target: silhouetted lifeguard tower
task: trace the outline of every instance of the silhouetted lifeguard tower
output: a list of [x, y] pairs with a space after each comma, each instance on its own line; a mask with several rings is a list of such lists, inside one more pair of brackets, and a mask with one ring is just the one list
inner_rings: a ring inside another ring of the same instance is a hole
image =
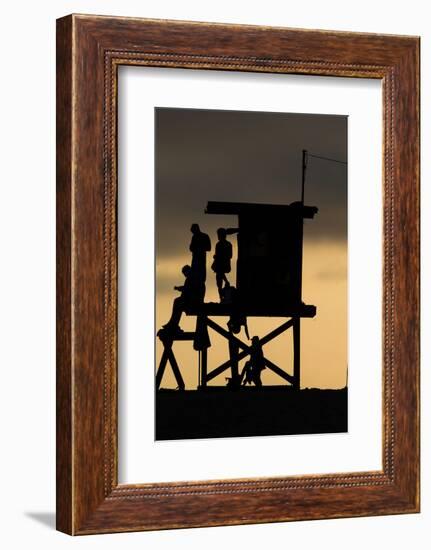
[[[192, 340], [199, 359], [199, 389], [205, 389], [208, 382], [230, 369], [232, 382], [239, 380], [239, 361], [250, 355], [251, 347], [234, 335], [238, 332], [228, 322], [228, 330], [215, 322], [211, 317], [228, 317], [232, 320], [253, 317], [288, 318], [280, 326], [261, 338], [259, 343], [263, 346], [289, 329], [293, 328], [293, 375], [265, 357], [265, 366], [285, 380], [295, 389], [300, 389], [300, 318], [313, 318], [316, 314], [316, 306], [302, 303], [303, 219], [312, 219], [317, 212], [318, 208], [304, 205], [304, 183], [306, 160], [306, 152], [304, 151], [301, 201], [283, 205], [231, 202], [208, 202], [205, 212], [212, 215], [238, 215], [237, 233], [238, 247], [235, 300], [228, 303], [203, 303], [195, 308], [184, 309], [187, 315], [196, 317], [196, 332], [179, 332], [163, 338], [164, 350], [156, 376], [156, 386], [159, 390], [168, 360], [171, 365], [179, 389], [185, 389], [184, 381], [172, 349], [175, 340]], [[208, 345], [198, 345], [210, 327], [228, 341], [229, 359], [210, 372], [207, 368]]]

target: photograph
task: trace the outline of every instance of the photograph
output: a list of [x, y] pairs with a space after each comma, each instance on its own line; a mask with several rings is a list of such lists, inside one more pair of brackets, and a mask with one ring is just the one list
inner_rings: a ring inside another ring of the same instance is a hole
[[155, 360], [155, 440], [168, 440], [334, 433], [348, 432], [348, 180], [348, 115], [155, 107]]
[[178, 550], [258, 550], [292, 546], [302, 550], [362, 550], [383, 545], [391, 550], [423, 550], [430, 547], [431, 491], [430, 461], [431, 389], [431, 284], [431, 171], [425, 154], [431, 147], [430, 9], [427, 1], [281, 2], [138, 0], [58, 0], [54, 2], [8, 2], [3, 5], [2, 166], [1, 260], [2, 366], [1, 540], [3, 549], [66, 550]]

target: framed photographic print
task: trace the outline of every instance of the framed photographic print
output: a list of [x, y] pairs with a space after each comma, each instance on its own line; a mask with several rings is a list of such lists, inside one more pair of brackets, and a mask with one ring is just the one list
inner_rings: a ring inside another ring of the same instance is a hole
[[419, 502], [419, 38], [413, 37], [91, 16], [70, 15], [57, 21], [57, 525], [65, 533], [80, 534], [418, 512]]

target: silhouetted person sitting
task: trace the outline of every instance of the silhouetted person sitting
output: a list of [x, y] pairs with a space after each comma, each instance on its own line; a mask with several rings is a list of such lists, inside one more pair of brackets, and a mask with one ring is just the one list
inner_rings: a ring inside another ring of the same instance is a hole
[[181, 295], [174, 299], [171, 317], [167, 324], [157, 333], [160, 336], [169, 332], [180, 331], [179, 324], [182, 314], [185, 309], [199, 306], [203, 302], [205, 294], [205, 284], [194, 273], [190, 265], [186, 265], [181, 269], [185, 279], [183, 286], [175, 286], [174, 289], [181, 292]]
[[[223, 298], [223, 289], [224, 285], [228, 286], [229, 282], [226, 276], [231, 270], [232, 244], [227, 239], [228, 230], [224, 228], [219, 228], [217, 231], [218, 241], [215, 248], [214, 260], [211, 267], [216, 275], [216, 282], [221, 302]], [[238, 230], [229, 230], [229, 232], [235, 232]]]
[[209, 236], [201, 231], [198, 224], [195, 223], [191, 225], [192, 239], [189, 248], [192, 254], [191, 268], [195, 276], [205, 283], [206, 277], [206, 253], [211, 250], [211, 242]]
[[250, 359], [245, 365], [241, 373], [240, 379], [243, 385], [246, 385], [248, 383], [254, 383], [256, 387], [262, 387], [261, 377], [261, 373], [265, 368], [265, 361], [260, 341], [258, 337], [254, 336], [252, 340], [250, 355]]

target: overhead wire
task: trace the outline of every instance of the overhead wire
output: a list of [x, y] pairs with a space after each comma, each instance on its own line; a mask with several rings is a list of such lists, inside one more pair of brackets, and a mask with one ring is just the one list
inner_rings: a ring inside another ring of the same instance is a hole
[[343, 161], [341, 160], [323, 156], [317, 155], [310, 153], [307, 152], [307, 156], [328, 161], [329, 161], [341, 164], [347, 165], [347, 161]]

